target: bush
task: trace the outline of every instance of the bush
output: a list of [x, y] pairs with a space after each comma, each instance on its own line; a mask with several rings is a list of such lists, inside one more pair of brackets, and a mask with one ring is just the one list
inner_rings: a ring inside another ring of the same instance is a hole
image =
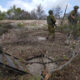
[[20, 27], [24, 27], [24, 23], [18, 23], [17, 26]]
[[4, 33], [8, 32], [9, 29], [12, 29], [12, 26], [9, 24], [0, 24], [0, 35], [4, 34]]

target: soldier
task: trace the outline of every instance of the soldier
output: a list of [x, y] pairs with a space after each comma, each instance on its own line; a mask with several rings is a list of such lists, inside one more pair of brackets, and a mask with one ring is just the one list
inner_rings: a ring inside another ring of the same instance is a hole
[[53, 15], [53, 11], [51, 9], [49, 12], [49, 16], [47, 16], [47, 20], [48, 26], [49, 36], [47, 37], [54, 40], [55, 38], [55, 28], [54, 28], [56, 21], [55, 17]]
[[77, 39], [77, 28], [78, 16], [78, 11], [79, 7], [78, 6], [74, 6], [74, 10], [72, 11], [71, 12], [68, 18], [68, 19], [70, 26], [71, 28], [72, 26], [71, 30], [72, 29], [73, 38], [76, 39]]

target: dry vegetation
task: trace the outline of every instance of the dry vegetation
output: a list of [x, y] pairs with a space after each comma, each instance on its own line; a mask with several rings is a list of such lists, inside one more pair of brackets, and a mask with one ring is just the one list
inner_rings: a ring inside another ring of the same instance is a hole
[[[1, 21], [6, 23], [9, 22], [10, 26], [12, 25], [13, 27], [8, 29], [7, 32], [2, 35], [1, 34], [0, 41], [1, 45], [3, 46], [3, 50], [8, 53], [21, 59], [27, 60], [26, 59], [32, 56], [39, 55], [42, 53], [43, 53], [48, 56], [54, 58], [54, 60], [61, 59], [66, 59], [64, 58], [68, 59], [70, 58], [71, 52], [69, 46], [67, 46], [65, 45], [66, 35], [62, 33], [58, 32], [56, 32], [56, 36], [55, 41], [45, 40], [40, 40], [40, 37], [45, 38], [48, 36], [48, 32], [47, 28], [46, 21], [40, 21], [42, 20], [38, 21], [33, 20], [31, 21]], [[79, 80], [80, 78], [80, 71], [79, 67], [80, 67], [79, 63], [80, 59], [79, 59], [80, 57], [77, 57], [74, 61], [62, 70], [60, 71], [58, 71], [53, 74], [53, 78], [50, 80]], [[17, 79], [13, 79], [13, 77], [9, 77], [9, 76], [8, 74], [8, 78], [6, 77], [7, 79], [0, 79], [3, 80], [17, 80], [19, 79], [17, 78], [22, 78], [18, 80], [32, 80], [33, 80], [31, 76], [30, 75], [26, 75], [21, 77], [20, 76], [14, 77]], [[60, 64], [59, 62], [59, 64], [57, 63], [59, 66]], [[21, 25], [21, 27], [18, 26]], [[20, 24], [22, 23], [23, 25]], [[12, 79], [9, 79], [10, 78]]]

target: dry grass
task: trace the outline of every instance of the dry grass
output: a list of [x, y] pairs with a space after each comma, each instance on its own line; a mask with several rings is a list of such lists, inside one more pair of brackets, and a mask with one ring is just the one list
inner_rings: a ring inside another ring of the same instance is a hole
[[[45, 25], [43, 21], [37, 21], [39, 22], [35, 21], [27, 21], [29, 22], [24, 21], [25, 27], [21, 28], [16, 28], [16, 29], [14, 28], [10, 30], [7, 31], [9, 32], [1, 36], [1, 43], [3, 46], [4, 51], [8, 53], [21, 59], [25, 59], [25, 60], [30, 57], [32, 56], [41, 54], [41, 52], [55, 59], [55, 60], [57, 59], [68, 58], [70, 54], [70, 50], [68, 46], [65, 46], [65, 41], [66, 37], [65, 34], [64, 34], [57, 32], [56, 31], [56, 36], [55, 41], [51, 41], [47, 40], [43, 41], [39, 41], [38, 38], [39, 36], [43, 37], [47, 37], [48, 33], [46, 23], [45, 21]], [[53, 79], [51, 80], [55, 79], [56, 80], [79, 80], [80, 78], [79, 78], [80, 76], [79, 75], [80, 73], [78, 69], [79, 69], [80, 65], [77, 64], [79, 64], [79, 60], [76, 59], [76, 60], [62, 71], [58, 72], [56, 72]], [[34, 78], [29, 75], [25, 75], [25, 76], [20, 77], [24, 79], [21, 80], [34, 80], [29, 78]], [[17, 21], [13, 23], [13, 21], [10, 21], [14, 24], [18, 23], [18, 21]], [[18, 79], [16, 76], [16, 80], [18, 80], [19, 76]], [[9, 80], [10, 79], [6, 79], [5, 80]], [[4, 79], [2, 79], [0, 80], [4, 80]], [[23, 22], [22, 20], [21, 22]], [[12, 78], [11, 76], [10, 78]]]

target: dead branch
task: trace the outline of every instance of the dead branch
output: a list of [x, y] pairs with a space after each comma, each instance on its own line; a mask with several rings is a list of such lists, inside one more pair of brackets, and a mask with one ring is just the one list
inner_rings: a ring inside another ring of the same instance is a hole
[[[78, 41], [76, 42], [75, 47], [77, 47], [79, 49], [78, 53], [75, 52], [75, 50], [73, 49], [72, 56], [69, 61], [67, 61], [67, 62], [56, 69], [52, 70], [52, 73], [56, 72], [56, 71], [59, 71], [65, 68], [64, 67], [68, 66], [79, 55], [80, 49], [79, 48], [80, 41]], [[69, 48], [72, 45], [70, 44]], [[78, 46], [78, 47], [77, 46]]]
[[60, 71], [61, 70], [68, 65], [74, 60], [74, 58], [78, 56], [78, 52], [77, 55], [74, 51], [72, 57], [72, 58], [64, 64], [62, 65], [58, 68], [53, 70], [52, 73], [54, 73], [56, 71]]

